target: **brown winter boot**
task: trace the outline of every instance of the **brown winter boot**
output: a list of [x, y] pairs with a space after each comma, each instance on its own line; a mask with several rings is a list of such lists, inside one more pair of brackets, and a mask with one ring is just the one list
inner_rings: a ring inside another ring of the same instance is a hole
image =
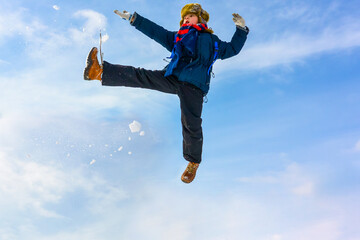
[[95, 47], [93, 47], [90, 52], [87, 58], [86, 66], [84, 72], [84, 79], [87, 80], [100, 80], [101, 82], [101, 76], [103, 71], [102, 67], [99, 63], [97, 57], [98, 49]]
[[199, 163], [197, 163], [189, 162], [189, 163], [182, 176], [181, 179], [184, 183], [191, 183], [194, 179], [196, 175], [196, 172], [199, 166]]

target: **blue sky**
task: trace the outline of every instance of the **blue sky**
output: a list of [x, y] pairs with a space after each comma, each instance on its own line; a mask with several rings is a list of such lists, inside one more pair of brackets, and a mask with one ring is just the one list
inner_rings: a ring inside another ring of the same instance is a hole
[[[224, 1], [199, 1], [210, 14], [209, 25], [222, 40], [229, 41], [235, 29], [231, 14], [235, 12], [243, 16], [251, 31], [241, 54], [230, 59], [216, 62], [210, 91], [203, 112], [204, 145], [203, 158], [196, 180], [189, 185], [183, 184], [180, 177], [187, 163], [182, 157], [182, 142], [178, 97], [147, 90], [101, 86], [99, 82], [82, 81], [85, 59], [91, 47], [98, 46], [98, 35], [101, 28], [104, 38], [103, 51], [108, 62], [152, 69], [162, 69], [166, 63], [162, 60], [171, 54], [114, 14], [113, 9], [135, 11], [174, 32], [179, 27], [180, 9], [190, 1], [133, 0], [117, 1], [68, 1], [64, 0], [0, 1], [0, 189], [0, 239], [4, 240], [151, 239], [205, 239], [209, 240], [238, 239], [261, 240], [360, 240], [359, 178], [360, 168], [360, 62], [360, 21], [358, 17], [359, 1]], [[133, 132], [129, 125], [135, 121], [141, 124]]]

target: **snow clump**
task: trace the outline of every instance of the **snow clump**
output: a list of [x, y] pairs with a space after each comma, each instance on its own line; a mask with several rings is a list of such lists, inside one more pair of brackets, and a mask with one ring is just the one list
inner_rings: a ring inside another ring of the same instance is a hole
[[137, 132], [139, 132], [141, 129], [141, 124], [138, 122], [134, 120], [130, 125], [129, 123], [129, 127], [132, 133]]
[[108, 34], [104, 34], [106, 35], [102, 36], [102, 38], [101, 38], [103, 43], [107, 41], [109, 39], [109, 35]]

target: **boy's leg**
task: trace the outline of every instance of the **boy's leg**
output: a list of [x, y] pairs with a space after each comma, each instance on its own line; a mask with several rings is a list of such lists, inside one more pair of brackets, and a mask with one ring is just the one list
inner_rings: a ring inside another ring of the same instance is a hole
[[181, 83], [179, 89], [178, 95], [180, 99], [181, 115], [182, 128], [183, 140], [183, 154], [184, 158], [190, 162], [197, 163], [201, 162], [203, 140], [202, 125], [202, 120], [201, 116], [203, 103], [203, 95], [202, 91], [198, 88], [190, 84], [186, 83]]
[[165, 71], [156, 71], [148, 70], [141, 68], [136, 68], [131, 66], [115, 65], [109, 63], [104, 60], [103, 68], [102, 81], [102, 85], [109, 86], [122, 86], [142, 88], [157, 90], [162, 92], [174, 94], [177, 93], [177, 78], [174, 76], [164, 77]]

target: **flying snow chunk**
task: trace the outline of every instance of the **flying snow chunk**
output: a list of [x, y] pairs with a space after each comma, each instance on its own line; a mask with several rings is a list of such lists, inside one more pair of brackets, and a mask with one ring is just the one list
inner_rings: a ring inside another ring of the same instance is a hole
[[103, 35], [101, 39], [103, 43], [107, 41], [109, 39], [109, 35], [107, 34], [104, 35], [104, 37]]
[[129, 155], [131, 155], [133, 153], [129, 151], [128, 154]]
[[94, 164], [96, 161], [95, 159], [92, 159], [92, 162], [91, 160], [90, 165]]
[[142, 136], [146, 135], [145, 134], [144, 130], [143, 132], [142, 130], [139, 135]]
[[132, 133], [137, 132], [139, 132], [141, 128], [141, 124], [138, 122], [134, 120], [130, 125], [129, 123], [129, 127]]
[[124, 146], [120, 146], [118, 149], [118, 151], [122, 151], [123, 147]]
[[60, 7], [56, 5], [53, 5], [53, 9], [58, 10], [56, 11], [60, 10]]

